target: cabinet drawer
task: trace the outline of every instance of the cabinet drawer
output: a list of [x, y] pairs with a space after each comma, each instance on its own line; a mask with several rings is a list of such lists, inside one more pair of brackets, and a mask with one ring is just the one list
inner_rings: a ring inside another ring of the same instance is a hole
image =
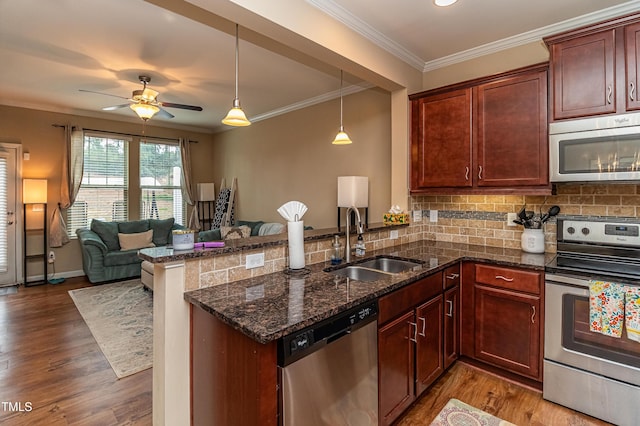
[[442, 272], [437, 273], [422, 279], [398, 290], [379, 299], [379, 310], [378, 323], [382, 324], [404, 313], [418, 305], [442, 292]]
[[447, 289], [455, 286], [460, 284], [460, 264], [458, 264], [451, 266], [447, 268], [443, 271], [443, 289]]
[[541, 278], [541, 273], [537, 272], [479, 264], [475, 265], [475, 282], [482, 283], [496, 287], [521, 291], [536, 294], [540, 294]]

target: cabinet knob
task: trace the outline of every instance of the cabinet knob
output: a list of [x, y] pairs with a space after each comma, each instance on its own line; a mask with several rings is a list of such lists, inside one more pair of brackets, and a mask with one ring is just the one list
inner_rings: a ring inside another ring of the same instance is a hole
[[629, 96], [631, 101], [634, 101], [634, 98], [635, 86], [633, 82], [630, 82], [630, 89]]

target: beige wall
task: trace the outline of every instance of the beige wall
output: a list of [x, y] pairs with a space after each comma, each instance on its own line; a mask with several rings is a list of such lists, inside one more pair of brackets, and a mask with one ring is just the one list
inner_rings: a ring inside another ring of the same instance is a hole
[[347, 175], [369, 176], [369, 216], [371, 222], [381, 222], [383, 213], [389, 209], [390, 198], [391, 154], [390, 94], [376, 88], [344, 97], [344, 127], [353, 141], [352, 145], [337, 146], [330, 144], [339, 129], [339, 99], [317, 105], [253, 124], [249, 127], [235, 129], [214, 135], [214, 156], [211, 165], [218, 185], [223, 176], [229, 183], [234, 176], [238, 179], [238, 185], [236, 218], [244, 220], [283, 221], [276, 209], [289, 200], [299, 200], [309, 207], [303, 219], [305, 224], [317, 228], [336, 227], [337, 177]]
[[[109, 120], [4, 106], [0, 105], [0, 141], [20, 143], [24, 152], [30, 153], [30, 160], [22, 162], [22, 174], [24, 178], [44, 178], [48, 180], [48, 212], [51, 214], [60, 198], [61, 164], [63, 159], [64, 129], [53, 127], [52, 124], [70, 124], [93, 129], [134, 134], [141, 134], [143, 130], [142, 122], [136, 123], [126, 123]], [[144, 131], [147, 136], [171, 138], [187, 137], [199, 142], [192, 145], [194, 180], [199, 181], [211, 181], [210, 160], [212, 156], [212, 135], [208, 134], [163, 128], [147, 125]], [[66, 272], [72, 273], [82, 270], [81, 253], [76, 239], [63, 247], [54, 249], [56, 255], [55, 272], [63, 277]], [[130, 197], [134, 198], [140, 196], [133, 187]], [[42, 273], [41, 269], [27, 272], [29, 275]], [[51, 267], [49, 273], [53, 272]]]

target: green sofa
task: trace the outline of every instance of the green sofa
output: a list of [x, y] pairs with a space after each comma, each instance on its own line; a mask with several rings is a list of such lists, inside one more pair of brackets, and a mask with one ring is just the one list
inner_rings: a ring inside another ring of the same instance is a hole
[[174, 223], [174, 218], [161, 220], [149, 219], [145, 220], [116, 222], [109, 222], [92, 220], [90, 228], [77, 229], [76, 233], [81, 246], [83, 269], [91, 283], [98, 283], [128, 278], [141, 277], [141, 259], [137, 256], [138, 248], [122, 250], [120, 246], [120, 240], [118, 234], [137, 234], [152, 230], [152, 243], [156, 246], [164, 246], [172, 243], [172, 229], [184, 229], [184, 227]]

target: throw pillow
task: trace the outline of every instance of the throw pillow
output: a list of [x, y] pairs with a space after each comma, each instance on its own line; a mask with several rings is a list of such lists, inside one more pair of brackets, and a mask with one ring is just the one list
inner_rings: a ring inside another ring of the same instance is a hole
[[235, 239], [246, 238], [251, 235], [251, 228], [247, 226], [243, 225], [238, 227], [231, 227], [221, 226], [220, 230], [222, 238], [226, 240]]
[[93, 219], [91, 223], [90, 229], [94, 232], [100, 237], [107, 247], [109, 251], [115, 251], [120, 250], [120, 247], [118, 237], [118, 226], [117, 222], [107, 222]]
[[150, 230], [149, 224], [149, 220], [139, 220], [135, 221], [118, 222], [118, 228], [119, 232], [127, 234], [144, 232]]
[[148, 230], [148, 231], [137, 233], [118, 233], [118, 237], [121, 250], [128, 250], [145, 248], [149, 247], [153, 247], [156, 245], [152, 242], [153, 236], [153, 230]]
[[153, 231], [153, 243], [157, 246], [164, 246], [169, 244], [172, 228], [174, 224], [174, 218], [171, 218], [162, 220], [154, 219], [150, 219], [149, 222], [150, 227]]
[[284, 232], [284, 228], [285, 228], [284, 224], [278, 223], [265, 223], [260, 227], [258, 235], [260, 236], [280, 234], [280, 233]]

